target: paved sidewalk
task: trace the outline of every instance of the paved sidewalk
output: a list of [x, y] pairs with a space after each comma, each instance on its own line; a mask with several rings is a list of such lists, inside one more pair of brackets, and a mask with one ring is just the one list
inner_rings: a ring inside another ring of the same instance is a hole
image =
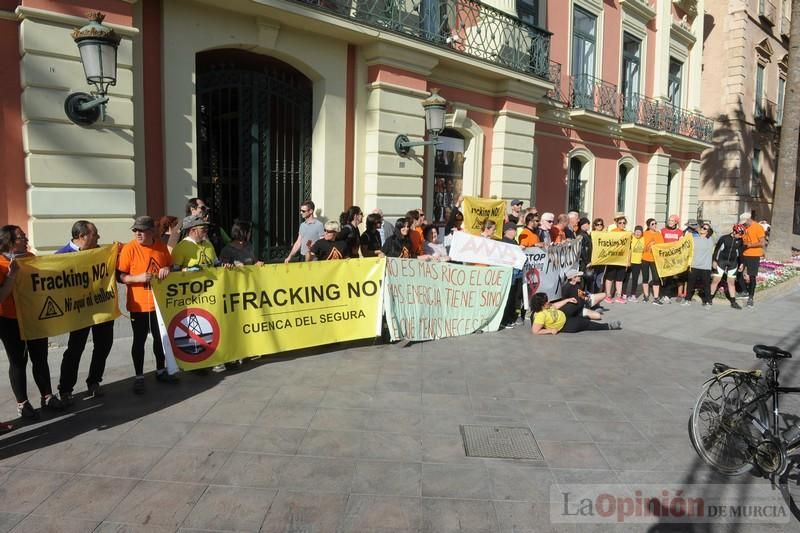
[[[0, 532], [165, 532], [186, 531], [342, 532], [383, 531], [467, 532], [580, 531], [799, 531], [796, 521], [779, 525], [705, 526], [644, 524], [606, 525], [550, 523], [550, 488], [577, 483], [725, 483], [737, 490], [762, 481], [749, 476], [731, 479], [714, 476], [700, 463], [688, 440], [686, 421], [714, 360], [754, 367], [751, 345], [761, 342], [782, 345], [800, 355], [800, 285], [795, 281], [758, 297], [754, 310], [736, 311], [719, 301], [710, 311], [698, 306], [610, 305], [609, 319], [623, 319], [623, 331], [533, 337], [527, 328], [412, 345], [345, 345], [245, 363], [242, 371], [183, 376], [179, 386], [162, 385], [148, 374], [146, 396], [133, 396], [127, 324], [121, 319], [101, 399], [83, 399], [83, 383], [89, 360], [84, 355], [76, 405], [69, 412], [0, 437]], [[466, 457], [458, 426], [465, 424], [530, 427], [544, 456], [544, 462]], [[16, 413], [8, 381], [0, 381], [0, 419]], [[789, 384], [800, 372], [800, 360], [785, 363], [782, 376]], [[56, 376], [62, 348], [51, 349], [51, 368]], [[0, 375], [8, 368], [3, 356]]]

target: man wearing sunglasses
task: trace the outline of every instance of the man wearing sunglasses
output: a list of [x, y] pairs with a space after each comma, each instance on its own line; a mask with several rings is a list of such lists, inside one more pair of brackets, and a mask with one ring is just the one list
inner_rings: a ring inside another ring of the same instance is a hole
[[325, 233], [324, 226], [319, 220], [314, 217], [315, 205], [312, 200], [307, 200], [300, 205], [300, 214], [303, 220], [300, 226], [297, 238], [284, 263], [288, 264], [298, 252], [307, 260], [310, 257], [308, 253], [311, 245], [324, 237]]

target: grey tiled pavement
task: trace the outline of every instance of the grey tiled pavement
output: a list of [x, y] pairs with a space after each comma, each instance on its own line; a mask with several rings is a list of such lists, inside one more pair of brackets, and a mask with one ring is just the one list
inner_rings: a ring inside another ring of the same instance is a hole
[[[0, 532], [96, 532], [252, 531], [300, 533], [382, 531], [468, 532], [579, 531], [783, 531], [797, 529], [796, 524], [769, 526], [669, 526], [656, 523], [617, 526], [550, 523], [550, 486], [575, 483], [763, 483], [749, 476], [733, 479], [715, 477], [698, 460], [686, 436], [689, 412], [713, 361], [754, 366], [750, 347], [757, 342], [780, 344], [800, 354], [797, 312], [800, 307], [800, 286], [793, 282], [759, 296], [754, 310], [736, 311], [719, 302], [710, 311], [697, 306], [610, 305], [609, 318], [623, 320], [623, 331], [533, 337], [527, 328], [412, 345], [343, 345], [245, 363], [243, 371], [184, 376], [178, 386], [161, 385], [149, 374], [145, 397], [131, 394], [128, 325], [122, 318], [106, 376], [104, 398], [86, 400], [80, 375], [77, 403], [70, 411], [0, 438]], [[530, 426], [544, 455], [545, 462], [465, 457], [459, 424]], [[16, 413], [1, 357], [0, 419]], [[62, 347], [53, 347], [50, 357], [55, 386]], [[783, 365], [786, 381], [800, 374], [800, 360]]]

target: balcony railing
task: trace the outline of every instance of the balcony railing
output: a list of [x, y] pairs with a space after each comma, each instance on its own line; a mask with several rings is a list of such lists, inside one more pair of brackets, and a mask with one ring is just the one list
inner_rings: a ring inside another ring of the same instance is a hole
[[570, 97], [569, 106], [574, 109], [584, 109], [588, 110], [611, 117], [618, 118], [619, 100], [619, 94], [617, 91], [617, 86], [590, 75], [584, 74], [574, 76], [570, 76]]
[[384, 30], [394, 32], [423, 41], [428, 44], [454, 51], [516, 71], [532, 75], [550, 81], [550, 43], [551, 33], [526, 23], [515, 17], [475, 0], [289, 0], [294, 2], [307, 5]]
[[622, 123], [632, 123], [656, 130], [663, 131], [692, 138], [706, 142], [711, 142], [713, 135], [713, 121], [699, 114], [638, 94], [633, 94], [628, 97], [622, 97]]

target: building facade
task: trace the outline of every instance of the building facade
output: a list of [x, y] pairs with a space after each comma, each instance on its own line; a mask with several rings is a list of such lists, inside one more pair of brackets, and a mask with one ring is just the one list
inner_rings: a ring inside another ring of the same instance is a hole
[[791, 22], [791, 0], [729, 0], [707, 3], [706, 57], [718, 59], [706, 62], [703, 82], [704, 112], [714, 120], [713, 148], [703, 154], [700, 197], [704, 217], [723, 224], [733, 223], [741, 212], [753, 212], [758, 220], [772, 221], [772, 209], [788, 64], [789, 30]]
[[[223, 227], [238, 217], [254, 220], [256, 250], [267, 260], [281, 259], [297, 234], [299, 202], [312, 197], [322, 218], [335, 218], [353, 203], [368, 212], [378, 206], [390, 221], [413, 208], [425, 207], [429, 219], [443, 223], [460, 194], [528, 199], [541, 209], [558, 212], [572, 209], [607, 218], [621, 210], [638, 222], [651, 215], [663, 221], [673, 211], [691, 217], [697, 210], [701, 152], [710, 146], [710, 122], [699, 114], [704, 26], [703, 0], [493, 0], [483, 3], [467, 0], [233, 0], [224, 4], [200, 0], [17, 0], [0, 2], [0, 62], [8, 74], [0, 82], [0, 110], [4, 135], [1, 219], [28, 228], [35, 250], [46, 252], [62, 245], [75, 218], [96, 220], [104, 241], [128, 240], [131, 220], [137, 213], [182, 215], [187, 197], [202, 196]], [[86, 11], [101, 8], [119, 36], [117, 84], [111, 88], [106, 120], [87, 127], [70, 123], [62, 109], [68, 93], [88, 90], [70, 29], [84, 25]], [[447, 123], [437, 147], [414, 147], [407, 158], [395, 153], [395, 138], [402, 133], [417, 142], [426, 136], [422, 102], [435, 87], [448, 102]]]

